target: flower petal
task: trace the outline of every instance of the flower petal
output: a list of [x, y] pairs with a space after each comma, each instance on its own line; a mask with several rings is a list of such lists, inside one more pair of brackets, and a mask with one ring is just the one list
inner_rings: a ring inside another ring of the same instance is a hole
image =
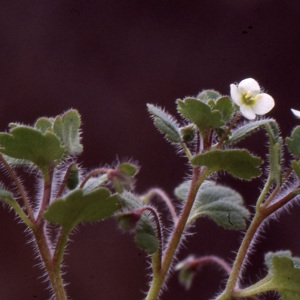
[[291, 109], [291, 110], [295, 117], [296, 116], [298, 118], [300, 118], [300, 111], [299, 110]]
[[243, 116], [248, 119], [251, 120], [255, 119], [256, 117], [256, 116], [252, 108], [252, 107], [244, 105], [242, 105], [241, 107], [240, 105], [240, 110]]
[[275, 104], [274, 100], [269, 94], [263, 93], [258, 95], [257, 94], [257, 99], [255, 103], [252, 107], [253, 110], [255, 114], [262, 115], [266, 114], [267, 113], [273, 108]]
[[240, 93], [239, 93], [237, 85], [233, 84], [230, 84], [230, 91], [231, 97], [234, 103], [235, 103], [239, 106], [242, 105], [241, 96], [240, 98]]
[[250, 91], [256, 91], [256, 92], [260, 91], [260, 87], [257, 81], [252, 78], [248, 78], [241, 81], [238, 86], [247, 92]]

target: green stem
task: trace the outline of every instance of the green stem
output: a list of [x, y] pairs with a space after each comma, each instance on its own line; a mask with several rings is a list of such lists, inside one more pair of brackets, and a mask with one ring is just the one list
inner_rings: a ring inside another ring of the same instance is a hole
[[22, 184], [19, 180], [17, 175], [12, 167], [7, 163], [2, 154], [0, 154], [0, 160], [1, 162], [4, 166], [15, 183], [16, 186], [20, 194], [26, 208], [28, 215], [30, 221], [34, 221], [34, 218], [32, 210], [27, 196], [24, 188]]
[[71, 171], [72, 167], [77, 164], [73, 163], [71, 163], [68, 167], [66, 172], [65, 174], [62, 182], [55, 198], [60, 198], [66, 186], [66, 183]]
[[259, 294], [272, 290], [273, 287], [271, 281], [272, 276], [268, 275], [253, 285], [249, 287], [242, 290], [237, 291], [234, 295], [237, 298], [247, 298], [252, 297]]
[[46, 235], [44, 231], [44, 226], [43, 221], [42, 223], [35, 225], [37, 226], [33, 229], [33, 233], [39, 250], [40, 255], [48, 274], [49, 278], [53, 291], [56, 300], [67, 300], [67, 298], [62, 279], [60, 269], [60, 264], [54, 262], [47, 240]]
[[81, 189], [82, 189], [88, 180], [94, 176], [98, 175], [99, 174], [105, 174], [106, 172], [106, 174], [112, 169], [104, 168], [101, 168], [94, 170], [87, 175], [81, 183], [79, 187]]
[[181, 142], [180, 145], [185, 153], [188, 160], [190, 161], [192, 159], [192, 155], [189, 149], [186, 145], [185, 143]]
[[11, 198], [7, 199], [3, 199], [6, 203], [12, 207], [22, 220], [28, 227], [32, 229], [34, 225], [28, 217], [15, 199]]
[[226, 131], [218, 143], [215, 147], [217, 149], [221, 147], [223, 143], [226, 139], [234, 125], [237, 121], [240, 115], [240, 112], [238, 111], [233, 118], [231, 122]]
[[[45, 176], [44, 177], [44, 184], [43, 195], [41, 203], [39, 209], [38, 215], [36, 219], [36, 222], [39, 223], [43, 218], [43, 214], [50, 201], [51, 193], [51, 187], [53, 172], [53, 170], [49, 169], [47, 173], [49, 175]], [[45, 179], [48, 178], [48, 180]]]
[[45, 221], [43, 217], [43, 213], [48, 205], [50, 200], [53, 171], [50, 167], [47, 173], [46, 177], [44, 173], [44, 188], [43, 195], [39, 210], [38, 215], [36, 219], [35, 224], [32, 230], [38, 247], [41, 258], [47, 271], [48, 275], [52, 288], [56, 300], [66, 300], [67, 298], [65, 289], [63, 283], [60, 267], [63, 255], [63, 250], [66, 243], [68, 235], [61, 231], [61, 235], [59, 237], [54, 254], [52, 254], [51, 249], [50, 243], [48, 238], [45, 225]]
[[264, 214], [263, 216], [259, 211], [257, 211], [245, 235], [236, 257], [232, 270], [227, 283], [226, 287], [224, 291], [216, 300], [223, 300], [232, 299], [233, 295], [235, 294], [237, 282], [240, 274], [243, 263], [249, 248], [251, 242], [257, 230], [265, 218]]
[[156, 195], [160, 197], [164, 202], [168, 208], [170, 213], [172, 217], [173, 222], [176, 223], [178, 219], [177, 212], [176, 214], [175, 208], [171, 200], [165, 192], [159, 188], [152, 188], [146, 193], [148, 194], [143, 195], [141, 198], [143, 202], [144, 203], [148, 203], [152, 197]]
[[159, 271], [154, 272], [152, 282], [150, 288], [146, 297], [146, 300], [156, 300], [159, 294], [164, 283], [171, 264], [181, 239], [183, 233], [195, 199], [197, 193], [200, 186], [210, 173], [204, 168], [199, 178], [199, 168], [197, 167], [193, 169], [193, 176], [191, 185], [187, 200], [170, 239], [169, 243], [163, 256], [161, 268]]
[[265, 185], [256, 203], [256, 210], [260, 210], [259, 209], [266, 195], [269, 191], [270, 187], [272, 183], [272, 179], [270, 175], [269, 176]]

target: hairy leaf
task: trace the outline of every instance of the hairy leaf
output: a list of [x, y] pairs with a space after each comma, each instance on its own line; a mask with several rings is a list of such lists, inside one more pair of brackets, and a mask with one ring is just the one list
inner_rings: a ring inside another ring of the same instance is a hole
[[218, 92], [214, 90], [203, 90], [198, 94], [196, 98], [203, 102], [207, 103], [210, 100], [215, 100], [219, 99], [222, 95]]
[[222, 116], [220, 111], [216, 110], [212, 111], [212, 108], [208, 105], [195, 98], [186, 98], [183, 100], [177, 100], [177, 108], [181, 115], [192, 122], [197, 126], [200, 131], [202, 131], [206, 128], [217, 128], [223, 125]]
[[111, 195], [109, 190], [105, 188], [100, 188], [87, 193], [85, 193], [80, 189], [73, 191], [64, 198], [59, 198], [53, 201], [44, 214], [45, 219], [50, 222], [58, 224], [62, 226], [66, 232], [70, 232], [77, 225], [82, 222], [89, 222], [101, 220], [113, 215], [116, 211], [120, 209], [119, 199], [117, 194]]
[[300, 154], [300, 126], [297, 126], [292, 132], [291, 137], [286, 138], [286, 143], [291, 153], [295, 156], [299, 156]]
[[[250, 215], [249, 211], [244, 206], [243, 199], [240, 194], [231, 188], [215, 184], [213, 181], [205, 181], [200, 187], [197, 193], [194, 204], [190, 213], [187, 223], [187, 225], [191, 223], [200, 217], [207, 216], [224, 228], [237, 230], [245, 228], [246, 222]], [[185, 202], [191, 182], [187, 181], [180, 185], [175, 191], [176, 195]]]
[[89, 192], [98, 188], [106, 182], [107, 182], [107, 174], [102, 174], [102, 175], [95, 177], [93, 177], [89, 178], [82, 188], [82, 189], [84, 192], [85, 193]]
[[217, 110], [221, 112], [223, 122], [225, 123], [231, 119], [234, 111], [234, 107], [232, 101], [229, 97], [220, 97], [216, 102], [214, 108], [214, 110]]
[[265, 127], [269, 137], [269, 164], [270, 168], [269, 173], [269, 179], [276, 182], [280, 186], [282, 182], [282, 169], [281, 165], [282, 153], [282, 139], [279, 135], [279, 131], [278, 124], [274, 122], [272, 123], [265, 124]]
[[187, 290], [189, 290], [191, 286], [197, 271], [197, 265], [195, 265], [195, 257], [192, 255], [191, 255], [187, 257], [187, 258], [180, 262], [175, 266], [175, 270], [180, 272], [178, 273], [179, 281], [186, 289]]
[[8, 133], [0, 133], [0, 152], [6, 155], [16, 159], [27, 160], [32, 162], [42, 170], [44, 170], [48, 168], [50, 164], [57, 160], [61, 160], [64, 152], [64, 148], [60, 144], [58, 139], [53, 133], [49, 132], [45, 132], [44, 134], [40, 131], [31, 127], [25, 126], [19, 126], [14, 128]]
[[[148, 214], [144, 212], [139, 220], [135, 225], [135, 241], [138, 246], [142, 249], [146, 250], [148, 254], [152, 254], [156, 252], [159, 246], [159, 242], [156, 236], [155, 224], [151, 220]], [[131, 193], [127, 192], [123, 192], [120, 197], [124, 207], [126, 208], [126, 211], [130, 212], [132, 210], [138, 209], [143, 207], [143, 204], [140, 199], [135, 196]], [[124, 221], [122, 218], [119, 220]]]
[[43, 133], [44, 133], [48, 130], [51, 130], [52, 132], [52, 128], [54, 120], [55, 119], [51, 118], [42, 117], [38, 119], [35, 124], [34, 127], [39, 130]]
[[237, 298], [247, 298], [251, 296], [256, 295], [270, 291], [276, 291], [280, 296], [280, 300], [291, 300], [300, 299], [300, 258], [292, 257], [290, 251], [279, 251], [274, 253], [270, 252], [265, 255], [265, 262], [268, 268], [268, 273], [266, 277], [252, 285], [236, 293]]
[[250, 154], [247, 150], [239, 149], [229, 149], [227, 150], [213, 150], [197, 155], [192, 158], [191, 163], [196, 166], [205, 166], [212, 172], [221, 171], [221, 170], [225, 171], [238, 178], [243, 179], [249, 180], [260, 175], [261, 173], [259, 166], [263, 161], [258, 157]]
[[300, 161], [293, 160], [292, 162], [292, 166], [294, 171], [300, 181]]
[[[271, 275], [271, 279], [268, 283], [269, 290], [273, 290], [277, 291], [280, 295], [282, 300], [291, 300], [300, 299], [300, 258], [292, 258], [289, 251], [280, 251], [282, 252], [270, 253], [266, 257], [266, 262], [269, 269], [269, 275]], [[272, 260], [271, 266], [270, 264], [269, 260]]]
[[[191, 184], [191, 183], [190, 179], [189, 181], [185, 181], [182, 183], [177, 187], [175, 189], [174, 193], [178, 199], [182, 201], [186, 201]], [[205, 185], [206, 184], [206, 180], [205, 182], [201, 185]]]
[[138, 167], [135, 165], [131, 163], [125, 162], [127, 163], [120, 163], [122, 164], [118, 165], [117, 170], [126, 174], [127, 174], [127, 175], [132, 177], [136, 175], [138, 171]]
[[83, 148], [82, 144], [80, 142], [80, 133], [81, 119], [79, 114], [77, 110], [72, 109], [68, 111], [61, 116], [56, 116], [53, 126], [53, 130], [56, 135], [59, 139], [62, 145], [64, 145], [66, 150], [66, 155], [73, 154], [78, 154], [82, 152]]
[[151, 104], [147, 104], [148, 109], [149, 113], [153, 116], [154, 123], [159, 130], [163, 133], [168, 140], [174, 143], [180, 143], [181, 141], [181, 137], [179, 131], [179, 127], [174, 117], [167, 113], [161, 108], [157, 106], [155, 106]]
[[238, 127], [237, 129], [233, 130], [231, 135], [226, 143], [234, 143], [239, 141], [245, 138], [250, 134], [261, 127], [266, 126], [264, 125], [276, 123], [277, 122], [273, 119], [265, 119], [263, 120], [253, 121], [249, 122], [244, 125]]
[[5, 202], [13, 200], [13, 196], [12, 195], [10, 191], [9, 193], [9, 191], [2, 188], [0, 188], [0, 200], [4, 201]]

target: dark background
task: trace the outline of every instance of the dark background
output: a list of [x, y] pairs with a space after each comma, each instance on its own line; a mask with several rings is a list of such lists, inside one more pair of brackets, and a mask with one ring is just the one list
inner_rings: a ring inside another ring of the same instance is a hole
[[[86, 169], [115, 162], [117, 158], [133, 158], [142, 165], [137, 184], [137, 191], [143, 193], [151, 186], [162, 187], [173, 197], [173, 190], [189, 173], [184, 159], [177, 156], [174, 150], [154, 128], [146, 110], [146, 103], [157, 103], [175, 115], [175, 99], [194, 94], [205, 88], [213, 88], [224, 94], [229, 94], [229, 84], [250, 77], [255, 78], [275, 99], [276, 105], [270, 115], [278, 120], [285, 137], [298, 122], [290, 113], [290, 106], [300, 110], [299, 96], [300, 6], [299, 1], [254, 0], [160, 1], [130, 1], [63, 0], [27, 1], [3, 0], [0, 4], [0, 130], [6, 130], [8, 122], [15, 121], [31, 124], [40, 116], [54, 116], [72, 107], [80, 111], [83, 121], [83, 142], [85, 150], [80, 159]], [[90, 299], [142, 299], [148, 280], [144, 270], [149, 265], [146, 255], [135, 246], [130, 235], [121, 233], [112, 219], [101, 223], [84, 225], [73, 236], [65, 263], [68, 267], [66, 278], [70, 298], [75, 300]], [[47, 299], [49, 295], [33, 254], [31, 245], [25, 245], [27, 240], [23, 225], [15, 223], [12, 212], [0, 208], [0, 299]], [[295, 206], [277, 222], [272, 221], [263, 233], [264, 238], [257, 246], [257, 251], [251, 257], [247, 283], [255, 281], [265, 273], [262, 264], [264, 251], [291, 248], [294, 254], [300, 256], [299, 223], [300, 208]], [[191, 253], [198, 255], [214, 254], [222, 256], [229, 262], [233, 260], [241, 238], [241, 233], [225, 231], [208, 220], [198, 220], [196, 233], [181, 251], [180, 259]], [[164, 293], [161, 299], [210, 299], [223, 286], [225, 277], [215, 266], [203, 267], [189, 293], [179, 285], [175, 276], [171, 278], [169, 290]], [[249, 206], [254, 205], [260, 187], [258, 179], [250, 183], [237, 181], [229, 182], [243, 194]], [[257, 153], [264, 153], [266, 142], [262, 133], [249, 139], [251, 149]]]

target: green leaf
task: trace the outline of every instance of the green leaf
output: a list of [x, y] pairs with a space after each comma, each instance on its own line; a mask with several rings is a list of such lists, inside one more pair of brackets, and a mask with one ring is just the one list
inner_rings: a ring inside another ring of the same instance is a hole
[[300, 126], [297, 126], [292, 132], [291, 137], [286, 138], [286, 143], [291, 153], [295, 156], [299, 156], [300, 154]]
[[[153, 254], [157, 251], [159, 246], [159, 242], [156, 236], [155, 224], [151, 220], [148, 214], [144, 213], [136, 224], [135, 229], [135, 241], [138, 247], [147, 251], [148, 254]], [[142, 208], [144, 205], [141, 200], [129, 192], [123, 192], [120, 196], [123, 205], [125, 209], [129, 212], [136, 209]]]
[[178, 263], [175, 267], [175, 270], [180, 272], [178, 274], [179, 282], [188, 290], [190, 289], [193, 281], [196, 274], [197, 269], [198, 265], [196, 264], [195, 263], [195, 257], [191, 255], [182, 261]]
[[300, 181], [300, 161], [297, 161], [293, 160], [292, 162], [292, 166], [294, 171]]
[[191, 181], [185, 181], [182, 183], [177, 187], [175, 189], [174, 193], [178, 199], [182, 201], [186, 201], [188, 194], [188, 193], [190, 189]]
[[197, 126], [200, 131], [202, 131], [206, 128], [217, 128], [223, 125], [222, 116], [219, 110], [212, 111], [212, 108], [208, 105], [194, 98], [186, 98], [183, 100], [177, 100], [177, 108], [181, 115], [192, 122]]
[[[187, 223], [187, 225], [193, 222], [200, 217], [206, 216], [210, 218], [219, 225], [225, 228], [230, 229], [239, 230], [245, 228], [246, 222], [250, 215], [249, 211], [244, 206], [244, 201], [240, 194], [231, 188], [215, 184], [213, 181], [205, 181], [200, 187], [197, 193], [194, 204], [190, 213]], [[177, 188], [175, 193], [179, 196], [180, 199], [186, 200], [190, 185], [190, 180], [182, 184]]]
[[[269, 254], [269, 257], [272, 257], [272, 265], [269, 269], [269, 275], [271, 275], [271, 279], [267, 285], [269, 288], [269, 290], [273, 290], [277, 291], [280, 295], [282, 300], [291, 300], [300, 299], [300, 259], [291, 257], [290, 252], [278, 252], [280, 253]], [[267, 256], [266, 260], [271, 259]]]
[[61, 143], [61, 144], [65, 146], [66, 151], [66, 155], [73, 154], [78, 154], [82, 152], [83, 148], [82, 144], [80, 142], [80, 133], [81, 119], [79, 114], [77, 110], [72, 109], [68, 111], [61, 116], [56, 116], [53, 126], [53, 130], [56, 135]]
[[269, 173], [269, 180], [274, 181], [279, 185], [283, 184], [282, 183], [282, 169], [281, 165], [282, 155], [282, 139], [279, 135], [279, 131], [278, 124], [274, 122], [272, 123], [265, 124], [265, 127], [269, 137], [269, 164], [270, 168]]
[[4, 201], [4, 202], [8, 203], [13, 200], [14, 201], [12, 194], [12, 193], [2, 188], [0, 188], [0, 200]]
[[271, 252], [265, 255], [265, 262], [269, 270], [267, 276], [261, 280], [254, 284], [242, 290], [239, 291], [234, 295], [238, 298], [247, 298], [251, 296], [256, 295], [270, 291], [276, 291], [280, 296], [280, 300], [291, 300], [300, 299], [300, 258], [292, 257], [290, 251], [280, 251], [273, 253]]
[[192, 158], [191, 163], [196, 166], [206, 166], [210, 172], [214, 172], [223, 170], [238, 178], [243, 179], [250, 180], [255, 177], [259, 176], [261, 173], [259, 166], [262, 162], [262, 161], [259, 157], [251, 155], [247, 150], [239, 149], [229, 149], [227, 150], [213, 150], [197, 155]]
[[[226, 143], [235, 143], [243, 139], [252, 133], [256, 130], [268, 124], [277, 124], [275, 120], [273, 119], [265, 119], [263, 120], [253, 121], [249, 122], [244, 125], [239, 127], [235, 130], [233, 130], [231, 135]], [[275, 130], [273, 130], [274, 135], [275, 134]]]
[[214, 90], [204, 90], [198, 94], [196, 98], [203, 102], [208, 102], [210, 100], [216, 100], [220, 98], [221, 96], [222, 95], [218, 92]]
[[155, 106], [151, 104], [147, 104], [148, 110], [151, 115], [152, 115], [154, 122], [155, 126], [158, 128], [161, 133], [165, 134], [165, 137], [170, 141], [174, 143], [180, 143], [181, 139], [179, 131], [179, 127], [174, 117], [167, 113], [161, 108], [157, 106]]
[[224, 124], [231, 119], [235, 108], [234, 107], [232, 100], [228, 97], [222, 97], [218, 99], [215, 104], [214, 109], [220, 112], [222, 116], [222, 120], [224, 123]]
[[269, 172], [270, 176], [270, 179], [274, 181], [279, 185], [283, 184], [282, 183], [282, 169], [281, 165], [282, 151], [282, 147], [281, 142], [280, 142], [273, 144], [273, 142], [270, 142], [269, 149], [269, 156], [270, 168]]
[[298, 268], [300, 268], [300, 258], [296, 257], [292, 257], [292, 254], [290, 250], [280, 250], [282, 251], [270, 252], [266, 253], [264, 259], [265, 259], [265, 263], [268, 268], [269, 272], [273, 274], [274, 273], [273, 264], [273, 259], [275, 256], [282, 257], [287, 257], [293, 260], [294, 265]]
[[84, 192], [85, 193], [89, 192], [98, 188], [106, 182], [107, 182], [107, 174], [105, 174], [95, 177], [93, 177], [89, 178], [87, 182], [86, 182], [82, 188], [82, 189]]
[[146, 250], [148, 254], [154, 254], [158, 249], [159, 245], [158, 240], [155, 234], [154, 227], [153, 229], [152, 225], [147, 222], [143, 222], [139, 221], [137, 225], [135, 237], [135, 243], [142, 249]]
[[55, 135], [50, 132], [43, 133], [40, 131], [31, 127], [23, 126], [19, 126], [14, 128], [8, 133], [0, 133], [0, 152], [6, 155], [16, 159], [27, 160], [33, 162], [37, 166], [44, 172], [48, 168], [50, 164], [58, 160], [58, 161], [62, 159], [64, 151], [64, 148], [60, 145], [59, 141]]
[[82, 222], [89, 222], [101, 220], [113, 215], [116, 211], [120, 209], [119, 199], [117, 194], [111, 195], [109, 190], [105, 188], [100, 188], [85, 194], [81, 189], [74, 190], [64, 198], [59, 198], [53, 201], [44, 214], [45, 219], [50, 222], [58, 224], [62, 226], [66, 232], [70, 232], [77, 225]]
[[127, 163], [122, 163], [118, 165], [117, 170], [126, 174], [131, 177], [135, 176], [137, 174], [138, 170], [137, 166], [134, 165], [134, 164], [126, 162]]
[[13, 208], [15, 212], [29, 228], [30, 228], [34, 227], [31, 225], [33, 225], [24, 211], [18, 203], [13, 197], [12, 193], [2, 188], [0, 188], [0, 201], [2, 201], [7, 204], [12, 208]]
[[52, 128], [54, 119], [52, 118], [51, 118], [42, 117], [38, 119], [35, 124], [34, 127], [39, 130], [43, 133], [44, 133], [48, 130], [51, 130], [52, 132]]

